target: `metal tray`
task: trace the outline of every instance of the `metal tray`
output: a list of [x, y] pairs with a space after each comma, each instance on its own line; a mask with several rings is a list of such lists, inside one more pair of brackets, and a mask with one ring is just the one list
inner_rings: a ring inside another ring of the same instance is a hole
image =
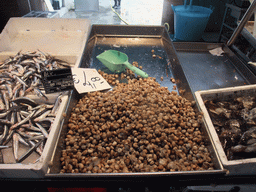
[[[177, 56], [180, 62], [182, 68], [185, 74], [193, 94], [197, 91], [204, 90], [214, 89], [237, 86], [252, 84], [256, 84], [256, 77], [247, 65], [247, 64], [242, 62], [236, 55], [236, 54], [229, 49], [225, 44], [221, 43], [206, 43], [192, 42], [194, 43], [186, 42], [174, 42], [174, 47], [177, 52]], [[223, 52], [221, 56], [213, 55], [208, 51], [210, 51], [217, 48], [221, 48]]]
[[[94, 68], [104, 70], [104, 66], [97, 61], [96, 56], [105, 50], [114, 49], [125, 52], [128, 56], [130, 62], [137, 61], [150, 76], [155, 78], [163, 87], [168, 87], [170, 92], [173, 88], [173, 84], [170, 80], [171, 77], [175, 78], [178, 92], [182, 93], [182, 96], [192, 101], [194, 99], [185, 75], [176, 55], [173, 45], [165, 28], [157, 26], [149, 26], [145, 27], [139, 26], [114, 26], [94, 25], [93, 27], [82, 58], [80, 65], [81, 68]], [[52, 165], [49, 169], [45, 177], [56, 178], [73, 178], [102, 179], [102, 180], [115, 177], [129, 178], [133, 177], [147, 177], [172, 176], [185, 175], [192, 178], [192, 176], [201, 175], [226, 174], [219, 160], [212, 142], [204, 126], [201, 131], [205, 134], [205, 142], [212, 155], [213, 162], [215, 166], [215, 170], [195, 171], [162, 172], [127, 173], [104, 173], [98, 174], [70, 173], [60, 174], [60, 162], [61, 150], [64, 149], [64, 141], [67, 130], [67, 123], [71, 110], [75, 105], [81, 96], [74, 91], [69, 101], [69, 106], [66, 112], [67, 116], [66, 121], [63, 125], [62, 130], [59, 136], [52, 158]], [[151, 52], [152, 48], [155, 50], [155, 54], [160, 56], [164, 59], [152, 59]], [[164, 77], [163, 81], [160, 81], [161, 77]]]

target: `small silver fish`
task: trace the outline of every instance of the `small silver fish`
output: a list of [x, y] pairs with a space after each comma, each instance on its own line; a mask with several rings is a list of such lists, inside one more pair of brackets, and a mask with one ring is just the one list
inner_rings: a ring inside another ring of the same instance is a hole
[[19, 145], [18, 147], [19, 141], [18, 135], [19, 134], [15, 133], [13, 135], [13, 149], [14, 157], [17, 162], [18, 158], [18, 149]]

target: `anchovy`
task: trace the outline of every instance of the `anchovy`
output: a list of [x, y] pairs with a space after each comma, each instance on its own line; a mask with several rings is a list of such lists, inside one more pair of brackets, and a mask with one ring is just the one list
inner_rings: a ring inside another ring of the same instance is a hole
[[32, 119], [34, 120], [36, 118], [40, 116], [47, 111], [49, 110], [44, 107], [43, 107], [37, 110], [34, 111], [36, 111]]
[[10, 129], [14, 129], [17, 128], [23, 124], [24, 124], [29, 121], [31, 117], [35, 114], [36, 111], [31, 112], [33, 113], [29, 113], [31, 114], [26, 117], [26, 118], [19, 122], [11, 126]]
[[17, 162], [18, 159], [18, 145], [19, 141], [18, 137], [18, 133], [14, 133], [13, 136], [13, 149], [14, 157]]
[[17, 133], [19, 142], [27, 146], [29, 146], [29, 144], [18, 134]]
[[35, 122], [37, 122], [41, 120], [46, 118], [51, 112], [50, 110], [46, 109], [46, 111], [42, 114], [34, 119]]
[[62, 92], [61, 95], [60, 93], [55, 101], [54, 106], [52, 109], [51, 114], [55, 115], [58, 107], [59, 107], [60, 104], [62, 100], [61, 99], [62, 95], [63, 97]]
[[[42, 147], [43, 149], [43, 142], [36, 148], [36, 152], [40, 155], [42, 155], [43, 151]], [[35, 142], [31, 140], [29, 141], [28, 141], [31, 146], [35, 146]]]
[[0, 119], [2, 119], [8, 115], [11, 111], [12, 110], [7, 110], [9, 111], [6, 111], [2, 113], [0, 113]]
[[0, 111], [1, 111], [6, 109], [5, 104], [4, 104], [2, 99], [0, 97]]
[[35, 123], [40, 130], [43, 134], [45, 137], [46, 138], [48, 138], [49, 134], [48, 133], [44, 128], [43, 126], [38, 123]]
[[42, 136], [43, 134], [41, 132], [37, 132], [27, 131], [25, 133], [29, 138], [37, 136]]
[[11, 121], [4, 119], [0, 119], [0, 125], [6, 125], [13, 126], [13, 123]]
[[33, 131], [40, 132], [40, 129], [39, 128], [34, 126], [30, 123], [29, 124], [25, 124], [21, 125], [21, 127], [26, 129], [29, 130]]
[[4, 142], [8, 135], [9, 129], [7, 125], [4, 125], [3, 127], [4, 131], [3, 132], [1, 136], [0, 134], [0, 144], [2, 144]]
[[12, 102], [13, 102], [17, 104], [19, 104], [24, 103], [29, 105], [33, 107], [36, 107], [38, 104], [33, 100], [27, 97], [19, 97], [17, 98], [12, 100]]
[[37, 143], [32, 147], [24, 154], [18, 159], [17, 160], [18, 164], [19, 163], [25, 160], [32, 152], [36, 150], [36, 148], [44, 141], [42, 140]]
[[28, 109], [28, 111], [20, 110], [20, 115], [24, 118], [25, 118], [29, 115], [31, 111]]
[[14, 99], [19, 96], [18, 93], [19, 95], [19, 91], [22, 87], [22, 84], [18, 83], [17, 84], [13, 89], [13, 99]]
[[0, 149], [6, 149], [10, 147], [11, 146], [1, 145], [0, 144]]
[[53, 107], [53, 105], [44, 104], [40, 104], [42, 105], [39, 105], [35, 107], [30, 109], [30, 111], [37, 110], [48, 109], [52, 109]]
[[21, 117], [21, 116], [20, 112], [15, 113], [17, 114], [17, 122], [20, 122], [22, 120]]
[[28, 140], [41, 140], [45, 138], [46, 137], [42, 134], [40, 135], [28, 138]]
[[25, 73], [21, 79], [22, 80], [26, 80], [27, 78], [35, 73], [35, 71], [27, 71], [29, 72]]
[[10, 143], [8, 142], [12, 139], [14, 132], [14, 130], [10, 130], [9, 132], [9, 136], [8, 134], [6, 138], [3, 142], [3, 145], [6, 145], [8, 143]]
[[20, 64], [16, 64], [13, 66], [15, 66], [18, 72], [21, 76], [23, 75], [25, 71], [25, 67], [24, 67]]
[[2, 95], [5, 103], [5, 106], [6, 110], [9, 110], [10, 107], [9, 102], [9, 98], [5, 91], [2, 91]]
[[47, 117], [49, 118], [45, 118], [36, 122], [40, 123], [40, 124], [45, 127], [49, 127], [50, 130], [52, 123], [53, 125], [54, 119], [54, 118]]
[[44, 94], [43, 94], [41, 90], [37, 88], [34, 88], [34, 91], [36, 95], [46, 101], [48, 101], [48, 97]]
[[22, 79], [15, 75], [13, 75], [15, 80], [16, 80], [20, 83], [22, 84], [26, 87], [28, 87], [28, 86]]

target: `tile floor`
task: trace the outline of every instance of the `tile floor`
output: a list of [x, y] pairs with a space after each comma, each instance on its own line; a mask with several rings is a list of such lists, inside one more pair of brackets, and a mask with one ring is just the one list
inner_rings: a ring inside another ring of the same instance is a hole
[[[152, 1], [144, 0], [121, 0], [121, 9], [114, 9], [120, 16], [124, 20], [129, 24], [134, 25], [161, 25], [162, 20], [163, 0], [156, 0]], [[86, 18], [90, 20], [92, 24], [110, 24], [114, 25], [125, 24], [118, 16], [118, 15], [113, 12], [111, 8], [114, 4], [114, 0], [99, 0], [99, 11], [94, 12], [90, 11], [70, 11], [62, 16], [62, 18]]]

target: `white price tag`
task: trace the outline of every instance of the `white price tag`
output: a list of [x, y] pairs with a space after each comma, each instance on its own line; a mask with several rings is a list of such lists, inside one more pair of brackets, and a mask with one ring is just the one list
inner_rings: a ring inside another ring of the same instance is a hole
[[73, 79], [74, 81], [74, 85], [79, 94], [87, 92], [99, 91], [100, 90], [111, 89], [111, 87], [103, 77], [98, 73], [96, 69], [86, 68], [71, 68], [72, 72]]

